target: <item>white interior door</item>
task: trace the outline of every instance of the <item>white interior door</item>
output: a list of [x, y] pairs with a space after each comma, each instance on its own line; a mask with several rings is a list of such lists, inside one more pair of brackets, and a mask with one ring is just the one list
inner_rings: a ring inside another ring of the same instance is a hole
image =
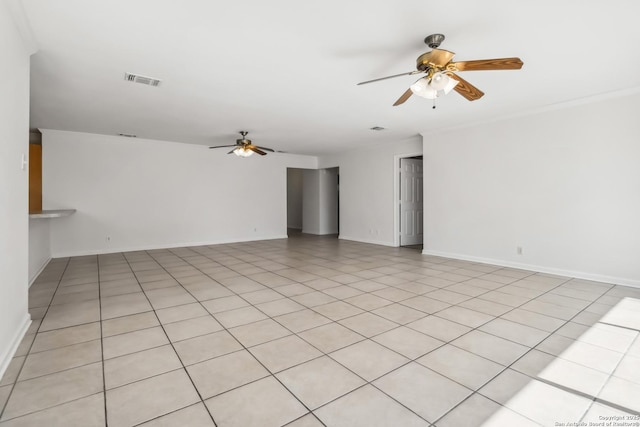
[[423, 159], [400, 158], [400, 246], [423, 244]]

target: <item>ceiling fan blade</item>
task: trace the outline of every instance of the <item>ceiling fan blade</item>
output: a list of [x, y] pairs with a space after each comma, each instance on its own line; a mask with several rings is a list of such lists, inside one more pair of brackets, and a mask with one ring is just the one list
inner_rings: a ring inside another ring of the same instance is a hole
[[264, 151], [272, 152], [276, 152], [274, 150], [266, 147], [259, 146], [255, 146], [255, 147]]
[[258, 154], [263, 156], [267, 154], [267, 153], [261, 150], [256, 146], [252, 145], [248, 145], [246, 148]]
[[397, 106], [404, 103], [405, 102], [410, 98], [413, 93], [411, 90], [412, 89], [407, 89], [401, 96], [393, 105], [393, 106]]
[[506, 58], [490, 59], [455, 62], [448, 64], [447, 68], [453, 71], [471, 71], [494, 70], [522, 69], [523, 63], [518, 57], [513, 57], [511, 58]]
[[234, 147], [237, 145], [222, 145], [220, 146], [210, 146], [209, 149], [221, 148]]
[[227, 154], [231, 154], [235, 152], [235, 147], [234, 149], [228, 152]]
[[473, 101], [479, 99], [485, 94], [480, 90], [462, 78], [455, 74], [451, 73], [447, 75], [454, 79], [458, 81], [458, 84], [453, 89], [468, 100]]
[[357, 85], [360, 85], [367, 84], [388, 79], [394, 78], [407, 75], [411, 75], [420, 73], [423, 71], [417, 70], [409, 72], [398, 74], [390, 76], [379, 78], [371, 80], [358, 83]]

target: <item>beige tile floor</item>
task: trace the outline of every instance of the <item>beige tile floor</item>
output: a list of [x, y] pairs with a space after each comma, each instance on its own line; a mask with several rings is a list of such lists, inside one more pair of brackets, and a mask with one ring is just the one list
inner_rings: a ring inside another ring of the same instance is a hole
[[0, 384], [0, 426], [260, 426], [310, 427], [315, 426], [556, 426], [561, 423], [624, 419], [636, 423], [640, 406], [640, 289], [625, 287], [422, 255], [418, 250], [377, 246], [301, 235], [282, 240], [123, 253], [53, 260], [30, 288], [30, 310], [33, 322]]

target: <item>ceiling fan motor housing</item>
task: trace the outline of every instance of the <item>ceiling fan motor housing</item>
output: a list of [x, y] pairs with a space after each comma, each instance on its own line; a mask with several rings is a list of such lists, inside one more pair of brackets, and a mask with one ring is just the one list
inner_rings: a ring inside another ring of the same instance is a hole
[[421, 55], [417, 58], [416, 62], [416, 66], [419, 71], [426, 71], [429, 67], [430, 69], [430, 63], [429, 59], [431, 52], [427, 52], [427, 53]]
[[418, 57], [416, 66], [419, 71], [426, 72], [430, 70], [438, 71], [446, 67], [451, 60], [455, 54], [449, 51], [441, 49], [435, 49], [431, 51], [423, 54]]

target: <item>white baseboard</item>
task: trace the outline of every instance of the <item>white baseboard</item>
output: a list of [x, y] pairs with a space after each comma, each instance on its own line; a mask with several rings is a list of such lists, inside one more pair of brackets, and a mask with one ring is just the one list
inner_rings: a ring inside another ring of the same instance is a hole
[[274, 235], [262, 236], [251, 238], [224, 239], [212, 241], [188, 242], [141, 246], [93, 249], [87, 250], [54, 252], [51, 258], [59, 258], [79, 256], [96, 255], [126, 252], [142, 251], [164, 249], [213, 245], [258, 241], [282, 239], [286, 239], [289, 237], [285, 234], [283, 235]]
[[40, 267], [32, 277], [30, 277], [28, 286], [30, 287], [33, 283], [46, 267], [51, 260], [53, 258], [49, 257], [50, 258], [46, 259]]
[[328, 236], [335, 235], [338, 233], [336, 232], [321, 232], [314, 230], [304, 230], [304, 229], [300, 231], [302, 232], [300, 233], [305, 234], [317, 236]]
[[28, 329], [31, 324], [31, 318], [29, 313], [25, 313], [25, 316], [20, 326], [17, 330], [13, 338], [9, 344], [5, 349], [0, 352], [0, 378], [2, 378], [19, 346]]
[[344, 240], [354, 241], [356, 242], [372, 244], [385, 246], [396, 247], [396, 246], [393, 242], [378, 240], [363, 239], [355, 237], [348, 236], [344, 236], [342, 234], [338, 236], [339, 239]]
[[514, 262], [496, 259], [479, 257], [460, 254], [429, 250], [423, 250], [422, 254], [468, 261], [526, 270], [537, 272], [557, 275], [593, 281], [613, 284], [640, 288], [640, 280], [610, 276], [601, 275], [592, 273], [576, 271], [538, 265]]

